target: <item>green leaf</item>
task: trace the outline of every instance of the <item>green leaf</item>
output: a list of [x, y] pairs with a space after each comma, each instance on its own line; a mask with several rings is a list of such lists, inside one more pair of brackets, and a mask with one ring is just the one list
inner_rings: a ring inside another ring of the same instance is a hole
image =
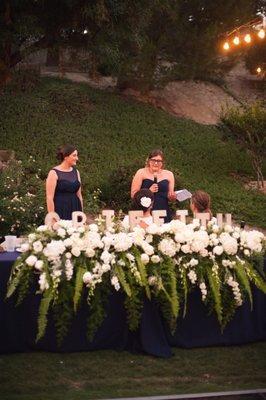
[[210, 288], [212, 293], [214, 302], [214, 306], [218, 319], [219, 323], [222, 324], [222, 307], [221, 300], [220, 287], [220, 283], [218, 279], [214, 276], [211, 268], [209, 267], [206, 268], [206, 269], [208, 281], [209, 281]]
[[51, 302], [53, 298], [53, 292], [52, 288], [48, 288], [50, 289], [46, 290], [40, 303], [38, 321], [38, 333], [36, 338], [36, 342], [37, 342], [44, 336], [47, 324], [47, 315], [49, 308]]
[[[6, 298], [12, 297], [11, 296], [15, 291], [18, 285], [19, 285], [24, 272], [24, 268], [22, 267], [15, 275], [13, 278], [11, 273], [11, 277], [10, 280], [8, 283], [8, 288], [6, 296]], [[14, 265], [14, 269], [15, 267], [17, 265]]]
[[75, 284], [74, 295], [73, 299], [74, 305], [74, 310], [76, 313], [78, 306], [80, 300], [83, 287], [83, 276], [86, 271], [87, 270], [83, 267], [78, 267], [77, 270]]
[[117, 276], [123, 288], [127, 295], [127, 296], [131, 297], [131, 289], [128, 283], [127, 284], [125, 273], [123, 269], [120, 265], [115, 265], [114, 269], [115, 273]]
[[142, 284], [144, 286], [146, 293], [147, 296], [149, 300], [151, 299], [151, 295], [150, 288], [148, 283], [147, 276], [146, 268], [143, 262], [142, 262], [140, 257], [139, 254], [136, 254], [135, 256], [137, 264], [141, 278]]
[[244, 265], [243, 265], [240, 263], [236, 263], [235, 267], [234, 268], [235, 270], [239, 281], [243, 286], [245, 290], [248, 294], [251, 306], [251, 310], [253, 307], [253, 300], [252, 293], [248, 277], [246, 273]]

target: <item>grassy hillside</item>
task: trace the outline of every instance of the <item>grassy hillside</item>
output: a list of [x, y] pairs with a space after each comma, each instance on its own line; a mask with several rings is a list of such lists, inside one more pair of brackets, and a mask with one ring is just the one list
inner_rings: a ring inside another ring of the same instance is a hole
[[[30, 92], [17, 94], [8, 89], [0, 98], [0, 147], [6, 149], [15, 149], [17, 159], [28, 160], [30, 155], [34, 156], [44, 178], [51, 167], [56, 165], [55, 154], [56, 147], [61, 144], [70, 143], [77, 145], [80, 157], [79, 168], [84, 186], [83, 190], [86, 203], [87, 192], [99, 187], [103, 192], [103, 198], [108, 203], [115, 197], [117, 206], [124, 206], [129, 192], [131, 175], [138, 167], [142, 167], [148, 153], [154, 148], [162, 148], [165, 153], [167, 161], [167, 168], [175, 172], [178, 187], [185, 187], [190, 190], [201, 189], [208, 191], [212, 198], [214, 212], [231, 212], [238, 221], [242, 219], [251, 224], [266, 228], [265, 211], [265, 197], [255, 192], [247, 191], [231, 175], [235, 173], [252, 177], [253, 174], [250, 161], [242, 151], [231, 141], [224, 141], [221, 133], [214, 127], [203, 126], [188, 120], [177, 119], [149, 106], [123, 99], [118, 94], [94, 90], [83, 84], [76, 84], [61, 80], [46, 78]], [[179, 179], [176, 172], [180, 173]]]

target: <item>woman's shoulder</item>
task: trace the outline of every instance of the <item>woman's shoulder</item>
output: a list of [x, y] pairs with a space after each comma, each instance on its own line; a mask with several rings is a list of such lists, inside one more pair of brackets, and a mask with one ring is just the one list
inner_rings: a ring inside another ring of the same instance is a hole
[[168, 170], [164, 170], [166, 169], [162, 170], [162, 174], [168, 177], [173, 177], [173, 175], [172, 171]]
[[48, 173], [47, 178], [52, 177], [57, 177], [56, 167], [53, 167]]
[[146, 173], [146, 169], [145, 168], [142, 168], [138, 169], [135, 175], [140, 176], [144, 176]]

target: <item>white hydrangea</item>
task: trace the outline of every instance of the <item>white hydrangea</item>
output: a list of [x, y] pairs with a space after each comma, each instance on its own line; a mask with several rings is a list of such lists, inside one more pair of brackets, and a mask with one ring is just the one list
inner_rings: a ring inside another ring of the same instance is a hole
[[225, 252], [230, 255], [235, 255], [237, 252], [238, 248], [238, 244], [236, 239], [232, 237], [229, 233], [223, 232], [220, 236], [220, 241], [223, 247]]
[[119, 234], [114, 235], [114, 246], [115, 250], [119, 252], [126, 251], [132, 246], [133, 242], [132, 238], [128, 234], [124, 232], [117, 233]]
[[169, 238], [166, 238], [161, 240], [158, 246], [158, 248], [161, 252], [167, 256], [172, 257], [176, 254], [176, 245], [173, 239]]
[[44, 255], [49, 259], [56, 258], [63, 254], [66, 249], [64, 244], [62, 240], [52, 240], [51, 242], [47, 244], [43, 251]]

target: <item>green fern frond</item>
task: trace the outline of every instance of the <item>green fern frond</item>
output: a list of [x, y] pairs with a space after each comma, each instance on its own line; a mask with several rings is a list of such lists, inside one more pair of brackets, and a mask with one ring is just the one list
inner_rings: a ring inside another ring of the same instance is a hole
[[212, 269], [208, 267], [207, 269], [206, 267], [207, 276], [209, 283], [210, 288], [213, 296], [214, 304], [214, 308], [216, 312], [218, 319], [219, 323], [222, 324], [222, 307], [221, 300], [220, 287], [220, 283], [218, 279], [213, 275]]
[[251, 308], [252, 311], [253, 305], [253, 300], [252, 293], [248, 277], [244, 267], [241, 263], [236, 263], [235, 267], [234, 268], [239, 281], [243, 286], [245, 290], [248, 294], [250, 302]]
[[74, 294], [73, 300], [74, 306], [74, 310], [76, 313], [78, 306], [80, 300], [83, 287], [83, 276], [86, 271], [87, 270], [83, 267], [78, 267], [77, 269], [76, 276]]
[[261, 276], [255, 269], [251, 264], [247, 263], [245, 265], [248, 275], [253, 283], [257, 286], [256, 287], [265, 293], [266, 293], [266, 283], [264, 279]]
[[148, 282], [146, 268], [143, 262], [142, 262], [140, 257], [138, 253], [135, 257], [136, 259], [137, 264], [141, 278], [141, 281], [144, 288], [145, 288], [146, 294], [149, 300], [151, 299], [151, 295], [150, 288]]
[[21, 267], [23, 268], [19, 269], [17, 273], [12, 278], [12, 274], [10, 280], [8, 283], [8, 287], [6, 297], [7, 298], [11, 297], [14, 292], [15, 292], [17, 288], [20, 283], [20, 282], [25, 270], [25, 268]]
[[36, 338], [36, 342], [37, 342], [44, 336], [47, 324], [47, 316], [50, 304], [53, 298], [53, 293], [52, 288], [51, 288], [46, 291], [45, 292], [42, 299], [40, 303], [38, 321], [38, 333]]
[[131, 289], [128, 283], [127, 284], [125, 273], [123, 269], [120, 265], [115, 265], [114, 269], [115, 273], [117, 276], [123, 288], [127, 295], [127, 296], [131, 297]]

